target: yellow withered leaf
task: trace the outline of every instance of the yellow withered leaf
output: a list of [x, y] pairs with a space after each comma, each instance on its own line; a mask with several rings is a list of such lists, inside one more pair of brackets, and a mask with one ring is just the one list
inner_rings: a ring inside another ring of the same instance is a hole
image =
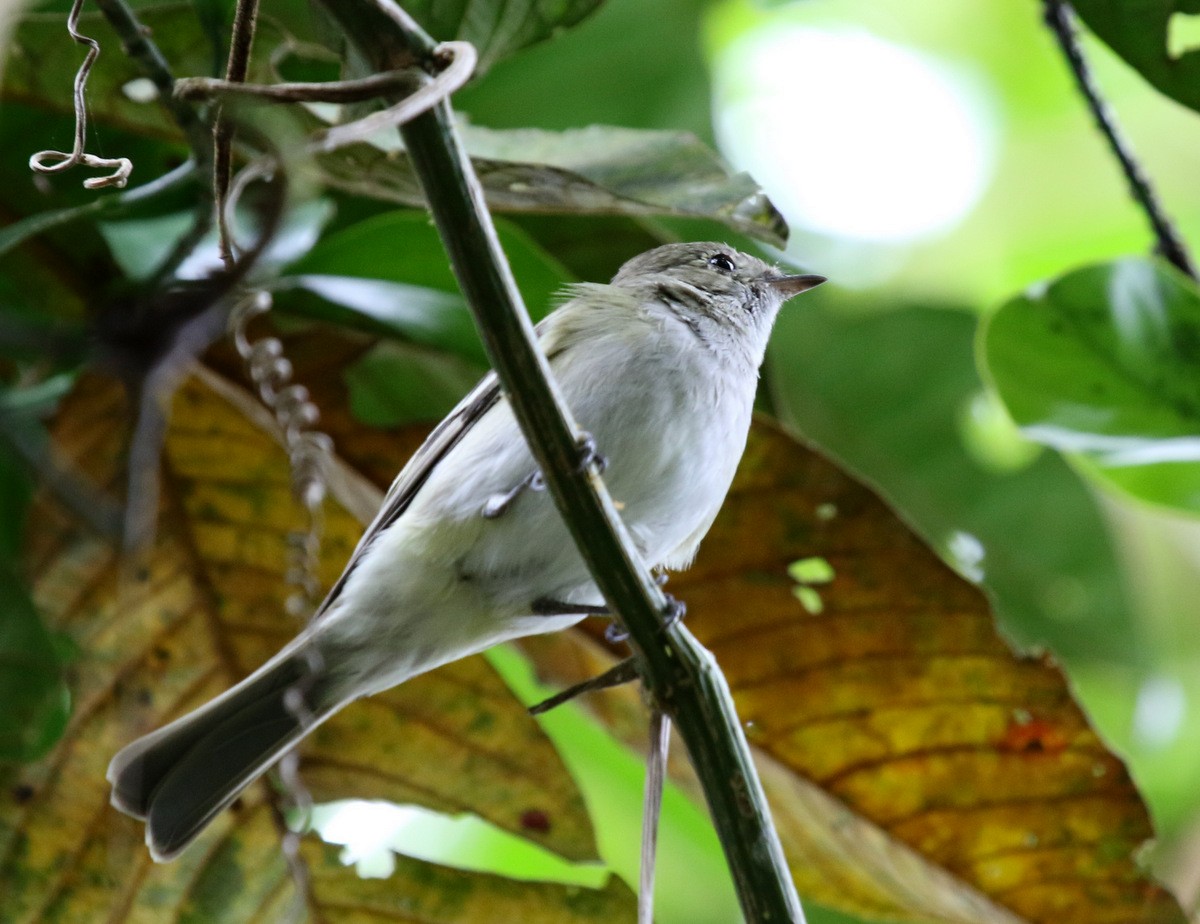
[[[21, 767], [0, 767], [6, 797], [0, 808], [0, 916], [6, 921], [162, 920], [193, 912], [205, 920], [264, 922], [296, 900], [324, 920], [485, 921], [491, 905], [520, 909], [521, 920], [607, 921], [631, 917], [632, 897], [619, 883], [600, 891], [511, 881], [404, 860], [386, 882], [365, 885], [310, 836], [302, 852], [311, 861], [309, 887], [298, 899], [280, 848], [284, 799], [266, 782], [254, 786], [174, 863], [153, 865], [142, 843], [142, 825], [109, 808], [105, 768], [112, 753], [128, 742], [213, 697], [265, 659], [301, 627], [285, 610], [288, 536], [304, 523], [290, 490], [287, 456], [255, 418], [263, 415], [250, 398], [210, 373], [186, 380], [176, 395], [163, 453], [160, 518], [154, 548], [124, 569], [112, 544], [87, 532], [48, 501], [39, 503], [30, 518], [29, 567], [35, 598], [48, 625], [70, 638], [79, 652], [70, 669], [75, 708], [63, 739], [44, 761]], [[473, 657], [350, 707], [313, 734], [302, 747], [301, 777], [314, 799], [380, 798], [478, 815], [574, 861], [595, 858], [593, 831], [581, 797], [551, 744], [483, 658]], [[117, 384], [88, 376], [64, 404], [53, 430], [58, 449], [92, 480], [119, 492], [129, 409]], [[325, 505], [321, 569], [325, 584], [336, 578], [362, 527], [337, 499]], [[333, 482], [359, 512], [380, 494], [342, 466]]]

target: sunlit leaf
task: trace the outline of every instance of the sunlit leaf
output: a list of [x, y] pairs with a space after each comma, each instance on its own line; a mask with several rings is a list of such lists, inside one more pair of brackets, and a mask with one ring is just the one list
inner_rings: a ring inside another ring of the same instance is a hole
[[397, 869], [390, 878], [362, 880], [347, 876], [338, 859], [337, 849], [311, 841], [306, 842], [305, 858], [310, 868], [315, 895], [314, 911], [337, 921], [407, 921], [434, 924], [492, 924], [509, 921], [536, 924], [606, 924], [633, 919], [636, 903], [628, 887], [613, 879], [603, 890], [544, 883], [521, 882], [489, 874], [457, 870], [397, 857]]
[[452, 39], [465, 40], [474, 44], [479, 54], [478, 73], [486, 71], [497, 61], [523, 48], [549, 38], [564, 29], [576, 24], [601, 5], [603, 0], [463, 0], [455, 3], [447, 3], [436, 0], [416, 0], [405, 4], [405, 8], [436, 38], [443, 41]]
[[1192, 512], [1200, 512], [1200, 391], [1195, 374], [1200, 353], [1200, 296], [1192, 283], [1173, 270], [1150, 261], [1129, 259], [1075, 271], [1006, 303], [987, 324], [982, 351], [994, 384], [1012, 415], [1028, 436], [1064, 451], [1084, 453], [1096, 471], [1138, 497]]
[[1182, 51], [1171, 47], [1170, 35], [1173, 17], [1189, 17], [1200, 13], [1200, 4], [1193, 0], [1142, 0], [1136, 4], [1117, 0], [1073, 0], [1071, 6], [1095, 33], [1160, 91], [1187, 106], [1200, 111], [1200, 51], [1190, 48]]
[[[263, 908], [279, 909], [291, 902], [289, 873], [279, 851], [278, 797], [270, 785], [256, 784], [174, 864], [153, 865], [141, 841], [141, 826], [110, 809], [104, 766], [118, 747], [215, 695], [294, 635], [298, 624], [284, 612], [289, 533], [302, 524], [290, 493], [285, 455], [258, 421], [253, 400], [212, 376], [185, 382], [177, 396], [164, 451], [164, 505], [156, 546], [137, 567], [121, 569], [115, 550], [46, 504], [32, 520], [29, 555], [36, 600], [53, 628], [74, 640], [81, 653], [70, 680], [76, 704], [64, 737], [45, 760], [19, 768], [0, 765], [7, 800], [0, 807], [0, 892], [5, 920], [108, 920], [115, 914], [175, 915], [191, 910], [207, 920], [258, 921]], [[550, 744], [483, 658], [464, 661], [352, 706], [311, 735], [301, 753], [304, 784], [319, 802], [352, 796], [422, 804], [442, 811], [471, 812], [572, 860], [595, 857], [590, 823], [579, 795]], [[82, 382], [56, 421], [58, 445], [95, 479], [111, 488], [118, 484], [126, 410], [117, 386], [91, 378]], [[486, 882], [464, 873], [460, 887], [497, 900], [527, 900], [530, 909], [551, 908], [554, 920], [592, 920], [597, 908], [620, 908], [628, 893], [580, 897], [578, 889]], [[390, 916], [373, 898], [356, 905], [347, 898], [358, 882], [352, 870], [322, 861], [306, 899], [315, 913], [343, 908], [365, 921]], [[321, 578], [334, 579], [361, 527], [340, 502], [326, 505]], [[379, 496], [352, 473], [339, 468], [333, 487], [362, 515]], [[408, 880], [388, 879], [394, 905], [434, 875], [459, 876], [410, 865]], [[409, 451], [421, 434], [410, 434]]]

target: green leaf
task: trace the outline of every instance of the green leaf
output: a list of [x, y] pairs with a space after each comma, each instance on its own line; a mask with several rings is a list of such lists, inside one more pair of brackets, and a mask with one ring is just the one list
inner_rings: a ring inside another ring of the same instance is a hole
[[448, 3], [443, 0], [410, 0], [404, 7], [438, 40], [460, 39], [473, 43], [479, 53], [478, 74], [486, 71], [497, 61], [523, 48], [542, 41], [579, 22], [600, 6], [603, 0], [477, 0], [460, 0]]
[[392, 428], [411, 423], [437, 420], [446, 415], [480, 379], [480, 368], [451, 357], [392, 341], [378, 344], [345, 371], [344, 376], [349, 394], [350, 407], [356, 419], [375, 427]]
[[[281, 306], [315, 318], [360, 326], [377, 333], [402, 337], [451, 352], [486, 366], [486, 357], [436, 231], [425, 214], [393, 211], [361, 221], [327, 237], [290, 267], [289, 275], [282, 281]], [[520, 231], [501, 222], [496, 229], [530, 313], [536, 321], [548, 312], [555, 293], [572, 278], [568, 272]], [[287, 290], [301, 290], [319, 296], [319, 300], [288, 295]]]
[[1135, 3], [1124, 0], [1073, 0], [1072, 7], [1090, 28], [1119, 55], [1161, 92], [1192, 109], [1200, 110], [1200, 50], [1192, 49], [1176, 55], [1171, 47], [1170, 38], [1173, 17], [1200, 14], [1200, 3], [1195, 0], [1141, 0]]
[[[559, 132], [530, 129], [498, 131], [465, 126], [464, 138], [482, 180], [489, 206], [499, 211], [709, 218], [757, 239], [781, 247], [787, 237], [786, 223], [755, 181], [745, 173], [734, 173], [704, 144], [690, 133], [595, 126]], [[77, 50], [61, 33], [61, 19], [33, 16], [16, 33], [17, 48], [6, 71], [3, 98], [26, 100], [57, 111], [68, 110]], [[407, 159], [395, 150], [357, 145], [320, 158], [320, 172], [329, 185], [355, 194], [411, 206], [423, 206], [423, 197]], [[116, 123], [129, 130], [160, 137], [165, 126], [157, 101], [138, 102], [125, 91], [128, 82], [142, 77], [135, 64], [120, 54], [100, 56], [88, 84], [89, 109], [94, 121]], [[189, 8], [168, 6], [140, 12], [178, 74], [206, 73], [211, 64], [208, 44]], [[252, 81], [270, 82], [273, 50], [289, 46], [288, 34], [275, 23], [263, 21], [256, 34]], [[84, 16], [81, 27], [108, 47], [119, 48], [119, 42], [103, 18]]]
[[1048, 645], [1068, 663], [1097, 658], [1120, 663], [1138, 646], [1138, 637], [1109, 536], [1095, 501], [1077, 474], [1057, 455], [1044, 452], [1023, 467], [1001, 470], [989, 459], [978, 458], [964, 431], [966, 412], [983, 388], [972, 357], [977, 318], [964, 311], [872, 303], [872, 307], [890, 309], [862, 317], [861, 298], [832, 289], [808, 294], [801, 308], [784, 309], [770, 351], [769, 379], [778, 412], [852, 470], [873, 483], [931, 544], [967, 572], [980, 572], [1006, 629], [1024, 644]]
[[1143, 259], [1126, 259], [1074, 271], [1045, 286], [1011, 300], [994, 315], [983, 332], [982, 353], [992, 381], [1016, 422], [1029, 437], [1066, 452], [1084, 453], [1090, 469], [1144, 500], [1200, 513], [1200, 382], [1195, 374], [1200, 360], [1200, 295], [1192, 282], [1168, 267]]
[[53, 639], [42, 624], [25, 584], [18, 578], [10, 561], [0, 559], [0, 700], [5, 704], [0, 713], [0, 760], [25, 762], [37, 759], [47, 752], [64, 731], [70, 712], [70, 697], [61, 673], [61, 665]]
[[[714, 218], [727, 227], [779, 247], [787, 241], [787, 224], [755, 181], [746, 173], [734, 173], [705, 145], [689, 133], [596, 126], [558, 132], [535, 129], [492, 130], [464, 124], [463, 139], [485, 191], [488, 206], [500, 211]], [[421, 206], [424, 200], [410, 164], [402, 151], [362, 144], [321, 157], [318, 163], [328, 185], [351, 193], [410, 206]]]

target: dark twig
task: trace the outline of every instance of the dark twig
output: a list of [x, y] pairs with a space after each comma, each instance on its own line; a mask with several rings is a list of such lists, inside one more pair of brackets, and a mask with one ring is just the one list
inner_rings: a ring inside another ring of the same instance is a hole
[[[400, 128], [404, 142], [488, 352], [537, 463], [573, 537], [607, 603], [625, 625], [651, 697], [676, 721], [699, 778], [735, 880], [745, 919], [751, 922], [802, 922], [804, 917], [730, 693], [713, 656], [679, 622], [663, 627], [666, 600], [638, 553], [593, 462], [581, 471], [579, 461], [580, 432], [552, 376], [496, 236], [477, 176], [457, 134], [449, 104], [441, 103]], [[431, 59], [436, 44], [389, 0], [322, 0], [323, 7], [340, 23], [375, 71], [403, 70], [415, 54], [433, 74], [440, 69]]]
[[422, 80], [410, 69], [373, 75], [355, 80], [315, 83], [288, 83], [272, 85], [243, 84], [206, 78], [191, 78], [179, 81], [175, 93], [185, 99], [208, 98], [249, 97], [265, 102], [286, 103], [315, 101], [344, 103], [376, 98], [385, 94], [402, 94], [395, 104], [356, 121], [331, 127], [313, 141], [309, 147], [316, 154], [329, 153], [339, 148], [366, 140], [379, 131], [398, 126], [429, 110], [464, 85], [473, 73], [477, 57], [474, 47], [466, 42], [444, 42], [434, 49], [433, 60], [442, 68], [432, 81]]
[[159, 100], [183, 132], [201, 170], [207, 172], [211, 167], [211, 148], [209, 135], [205, 123], [191, 105], [173, 96], [174, 79], [167, 61], [150, 37], [150, 32], [136, 17], [124, 0], [95, 0], [96, 4], [120, 37], [125, 53], [139, 64], [157, 89]]
[[263, 204], [262, 226], [257, 239], [231, 268], [201, 280], [159, 279], [140, 303], [130, 307], [122, 300], [99, 314], [97, 334], [109, 362], [115, 365], [129, 384], [138, 410], [129, 452], [129, 485], [125, 523], [125, 549], [136, 553], [147, 547], [153, 537], [159, 494], [159, 464], [166, 427], [165, 415], [172, 394], [196, 357], [226, 331], [234, 292], [275, 237], [286, 205], [286, 177], [280, 169], [270, 180]]
[[386, 93], [397, 91], [403, 92], [413, 85], [413, 73], [407, 70], [395, 73], [374, 74], [361, 78], [342, 81], [304, 82], [292, 82], [276, 84], [255, 84], [204, 77], [182, 78], [175, 83], [175, 95], [186, 100], [201, 100], [237, 97], [247, 97], [263, 102], [285, 103], [308, 102], [353, 103], [377, 98]]
[[[232, 266], [234, 258], [225, 217], [225, 204], [231, 178], [234, 126], [226, 117], [222, 106], [218, 103], [213, 119], [213, 194], [219, 231], [219, 248], [221, 257], [228, 268]], [[257, 20], [258, 0], [237, 0], [225, 73], [225, 81], [235, 85], [244, 83], [248, 74], [251, 51]]]
[[[151, 31], [140, 22], [125, 0], [95, 0], [96, 4], [120, 38], [125, 53], [139, 64], [156, 88], [159, 100], [182, 131], [191, 150], [202, 189], [211, 188], [212, 155], [211, 135], [205, 122], [190, 103], [173, 96], [174, 78], [166, 59], [151, 38]], [[211, 226], [213, 211], [210, 195], [202, 195], [195, 208], [193, 226], [177, 243], [156, 274], [156, 281], [168, 278], [181, 261], [192, 252]]]
[[1138, 162], [1130, 145], [1123, 135], [1110, 108], [1101, 95], [1090, 68], [1082, 53], [1071, 7], [1063, 0], [1044, 0], [1044, 18], [1063, 52], [1077, 84], [1099, 128], [1119, 162], [1129, 184], [1132, 196], [1146, 215], [1157, 241], [1156, 249], [1164, 258], [1194, 279], [1198, 276], [1186, 246], [1160, 203], [1148, 177]]

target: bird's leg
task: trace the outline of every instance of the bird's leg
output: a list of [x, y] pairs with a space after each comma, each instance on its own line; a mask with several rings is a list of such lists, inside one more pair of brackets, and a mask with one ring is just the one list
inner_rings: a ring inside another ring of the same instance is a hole
[[545, 489], [545, 482], [540, 470], [536, 470], [508, 491], [501, 494], [495, 494], [488, 498], [481, 512], [483, 517], [487, 519], [495, 519], [504, 514], [524, 491], [529, 490], [537, 492]]
[[534, 600], [531, 606], [532, 615], [552, 617], [572, 615], [601, 616], [612, 615], [606, 605], [595, 605], [565, 602], [546, 597], [542, 597]]
[[585, 693], [614, 687], [637, 679], [638, 674], [634, 658], [630, 657], [619, 662], [611, 668], [598, 676], [574, 685], [533, 706], [528, 710], [531, 715], [542, 714]]

